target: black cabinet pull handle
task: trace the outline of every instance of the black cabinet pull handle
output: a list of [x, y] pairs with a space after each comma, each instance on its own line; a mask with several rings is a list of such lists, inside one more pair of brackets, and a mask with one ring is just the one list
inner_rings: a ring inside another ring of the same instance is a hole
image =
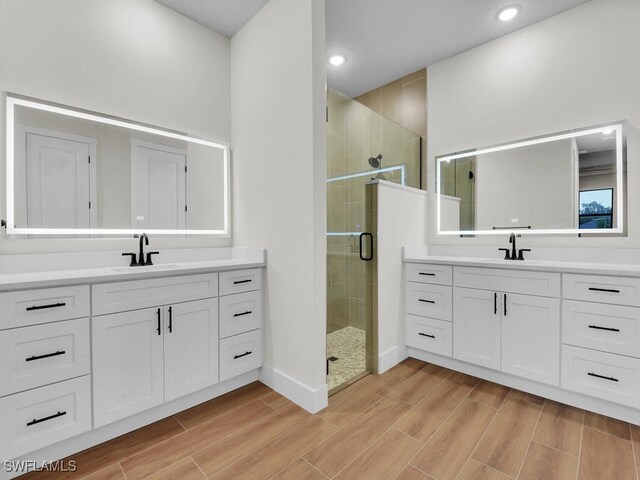
[[497, 315], [497, 294], [498, 293], [494, 292], [494, 315]]
[[619, 380], [613, 377], [611, 377], [605, 376], [590, 372], [588, 372], [588, 375], [591, 376], [607, 380], [615, 382], [619, 382]]
[[243, 354], [238, 355], [234, 355], [234, 359], [238, 359], [244, 357], [253, 353], [252, 351], [248, 351]]
[[168, 309], [169, 318], [169, 322], [168, 327], [170, 333], [172, 333], [172, 309], [171, 305]]
[[434, 335], [428, 334], [423, 333], [419, 332], [419, 335], [422, 336], [428, 337], [433, 339], [437, 338]]
[[248, 315], [253, 313], [251, 312], [253, 311], [244, 311], [246, 312], [238, 313], [237, 313], [232, 316], [237, 317]]
[[418, 298], [419, 302], [435, 304], [435, 301], [424, 299], [419, 299]]
[[504, 296], [503, 301], [504, 299], [503, 311], [504, 309], [504, 316], [507, 316], [507, 295], [505, 292]]
[[32, 306], [26, 308], [26, 311], [32, 311], [45, 309], [56, 308], [66, 306], [66, 302], [59, 302], [61, 303], [50, 304], [46, 305]]
[[61, 351], [55, 351], [57, 352], [42, 355], [34, 356], [24, 359], [28, 362], [36, 360], [57, 356], [63, 355], [67, 352], [63, 350]]
[[159, 307], [157, 310], [157, 334], [160, 335], [161, 335], [161, 310]]
[[418, 275], [427, 276], [436, 276], [436, 274], [435, 273], [431, 273], [419, 272]]
[[65, 411], [58, 411], [57, 413], [40, 419], [34, 419], [26, 424], [26, 426], [30, 426], [34, 425], [50, 420], [66, 415], [68, 413]]
[[[366, 261], [372, 261], [374, 256], [374, 239], [373, 234], [368, 232], [360, 233], [359, 240], [359, 256], [361, 260]], [[370, 237], [370, 249], [369, 256], [364, 256], [363, 241], [365, 237]]]
[[252, 282], [252, 279], [246, 279], [244, 280], [234, 281], [233, 283], [234, 285], [248, 283]]
[[589, 290], [592, 291], [600, 292], [615, 293], [620, 293], [620, 290], [614, 289], [609, 289], [593, 287], [589, 287]]
[[595, 325], [589, 325], [588, 328], [593, 329], [609, 331], [616, 332], [620, 332], [620, 330], [616, 328], [604, 327], [599, 326]]

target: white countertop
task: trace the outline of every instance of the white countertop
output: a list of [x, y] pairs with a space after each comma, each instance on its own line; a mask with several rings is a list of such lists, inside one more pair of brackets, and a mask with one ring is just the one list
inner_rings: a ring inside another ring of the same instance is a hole
[[417, 263], [462, 266], [522, 270], [601, 275], [640, 277], [640, 265], [634, 264], [594, 263], [569, 262], [534, 260], [515, 261], [497, 258], [464, 257], [431, 255], [414, 252], [407, 253], [406, 249], [403, 253], [403, 262], [408, 263]]
[[115, 265], [111, 267], [62, 269], [54, 270], [0, 273], [0, 292], [38, 288], [101, 283], [185, 275], [262, 267], [266, 266], [266, 251], [257, 249], [250, 254], [238, 257], [161, 263], [151, 266], [136, 267], [120, 266]]

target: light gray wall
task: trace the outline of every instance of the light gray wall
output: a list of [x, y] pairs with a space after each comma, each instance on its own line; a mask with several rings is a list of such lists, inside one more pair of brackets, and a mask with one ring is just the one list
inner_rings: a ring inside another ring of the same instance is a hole
[[[230, 142], [230, 43], [228, 39], [152, 0], [0, 0], [0, 130], [5, 131], [5, 110], [4, 95], [9, 92], [120, 117], [186, 133], [198, 137], [225, 142]], [[4, 236], [0, 241], [0, 253], [50, 251], [126, 249], [132, 245], [132, 240], [7, 240]], [[182, 239], [152, 239], [155, 248], [228, 245], [232, 241], [201, 237]], [[0, 158], [0, 212], [5, 210], [4, 153]], [[3, 137], [0, 152], [5, 152]]]
[[[435, 156], [490, 145], [624, 119], [628, 119], [628, 184], [632, 187], [640, 182], [640, 87], [640, 30], [637, 25], [640, 14], [640, 2], [636, 0], [594, 0], [583, 5], [429, 67], [428, 72], [428, 113], [429, 135], [428, 160], [429, 190], [435, 186]], [[527, 239], [526, 244], [534, 246], [577, 246], [620, 248], [637, 248], [640, 244], [640, 191], [630, 188], [628, 198], [628, 237], [571, 238], [565, 237], [542, 237]], [[429, 212], [429, 243], [437, 245], [503, 245], [505, 238], [470, 238], [438, 237], [435, 233], [435, 203], [431, 202]]]

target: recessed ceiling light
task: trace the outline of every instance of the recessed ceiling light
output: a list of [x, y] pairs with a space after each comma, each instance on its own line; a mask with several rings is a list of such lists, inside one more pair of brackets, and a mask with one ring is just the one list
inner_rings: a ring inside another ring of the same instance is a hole
[[341, 55], [331, 55], [328, 60], [331, 65], [335, 66], [339, 66], [343, 64], [346, 60], [345, 56]]
[[607, 129], [603, 129], [602, 133], [604, 134], [602, 135], [610, 135], [614, 133], [614, 129], [612, 128], [605, 128]]
[[521, 8], [517, 5], [510, 5], [499, 10], [496, 16], [500, 21], [505, 22], [509, 21], [516, 17], [520, 12]]

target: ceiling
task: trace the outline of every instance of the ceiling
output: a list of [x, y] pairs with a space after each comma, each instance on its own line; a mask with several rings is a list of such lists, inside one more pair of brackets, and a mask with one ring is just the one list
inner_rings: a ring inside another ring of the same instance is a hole
[[[348, 61], [340, 67], [327, 66], [327, 79], [330, 87], [350, 96], [356, 96], [439, 61], [581, 4], [590, 0], [326, 0], [326, 50], [328, 56], [337, 53], [346, 55]], [[233, 36], [269, 0], [158, 0], [159, 2], [228, 37]], [[508, 23], [499, 22], [495, 17], [500, 8], [514, 4], [521, 6], [521, 14]]]
[[266, 4], [268, 0], [156, 0], [159, 2], [206, 26], [227, 37], [233, 36], [252, 17]]
[[[583, 3], [589, 0], [326, 0], [326, 55], [341, 54], [346, 55], [348, 61], [338, 68], [327, 64], [327, 79], [330, 87], [350, 96], [354, 97], [439, 61], [546, 18]], [[520, 15], [510, 22], [499, 22], [495, 17], [500, 8], [517, 3], [522, 9]]]

